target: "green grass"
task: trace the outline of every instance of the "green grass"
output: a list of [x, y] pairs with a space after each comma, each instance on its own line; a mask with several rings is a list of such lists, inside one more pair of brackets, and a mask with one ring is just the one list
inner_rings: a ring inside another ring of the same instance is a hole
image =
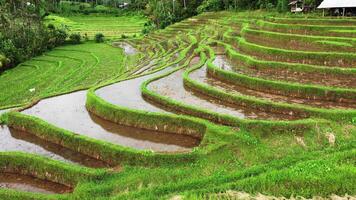
[[124, 34], [125, 35], [131, 35], [140, 34], [144, 24], [148, 20], [141, 16], [120, 16], [116, 17], [112, 15], [77, 15], [65, 17], [52, 15], [46, 17], [46, 23], [48, 24], [50, 23], [54, 25], [59, 28], [63, 27], [67, 27], [70, 33], [80, 33], [83, 37], [86, 33], [88, 35], [89, 39], [93, 40], [96, 33], [103, 33], [105, 37], [111, 39], [120, 37]]
[[0, 108], [9, 107], [22, 104], [29, 103], [34, 100], [81, 89], [88, 88], [108, 79], [122, 74], [124, 70], [123, 66], [124, 56], [121, 49], [112, 47], [107, 44], [85, 43], [86, 44], [62, 46], [42, 55], [25, 62], [14, 68], [6, 71], [0, 75], [0, 86], [2, 89], [0, 92]]

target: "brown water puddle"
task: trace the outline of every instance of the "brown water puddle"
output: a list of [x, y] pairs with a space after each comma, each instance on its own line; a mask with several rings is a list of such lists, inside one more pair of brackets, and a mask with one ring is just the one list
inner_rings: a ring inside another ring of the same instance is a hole
[[[204, 82], [215, 87], [222, 89], [227, 92], [238, 93], [245, 95], [253, 96], [264, 99], [273, 101], [290, 103], [303, 104], [317, 107], [330, 108], [336, 108], [345, 109], [356, 108], [356, 104], [349, 103], [351, 104], [328, 101], [322, 101], [311, 99], [305, 99], [274, 94], [263, 91], [258, 91], [250, 89], [244, 86], [237, 85], [221, 81], [209, 76], [206, 76], [207, 72], [206, 73], [206, 68], [202, 68], [202, 69], [195, 72], [196, 76], [194, 77]], [[223, 69], [232, 71], [236, 71], [236, 68], [229, 63], [224, 57], [218, 56], [217, 55], [217, 59], [214, 60], [213, 64]], [[245, 72], [239, 72], [243, 74]]]
[[114, 42], [112, 45], [115, 47], [119, 47], [123, 49], [125, 54], [128, 55], [133, 55], [137, 53], [137, 50], [131, 45], [127, 43], [123, 42]]
[[88, 167], [99, 168], [109, 167], [106, 163], [89, 157], [79, 153], [72, 151], [61, 146], [43, 140], [37, 137], [32, 134], [17, 130], [9, 128], [6, 126], [0, 126], [0, 152], [7, 152], [18, 151], [28, 153], [35, 154], [47, 157], [56, 160], [83, 165]]
[[[168, 152], [187, 151], [198, 145], [200, 141], [198, 139], [185, 135], [167, 134], [154, 131], [148, 131], [130, 127], [124, 127], [101, 119], [92, 115], [87, 111], [85, 106], [86, 98], [86, 90], [60, 96], [43, 100], [34, 106], [22, 112], [25, 114], [36, 116], [58, 127], [60, 127], [78, 134], [84, 135], [88, 137], [109, 142], [110, 143], [143, 150], [152, 150], [158, 152]], [[131, 92], [124, 101], [131, 102], [135, 102], [135, 98], [141, 97], [140, 93], [137, 94], [134, 92], [134, 96], [130, 96]], [[107, 95], [117, 97], [116, 95], [123, 90], [113, 90]], [[133, 92], [133, 91], [126, 87], [123, 91]], [[146, 108], [148, 103], [145, 103], [141, 108]], [[136, 85], [135, 90], [138, 90], [139, 85]], [[118, 94], [120, 100], [123, 96]]]
[[217, 55], [214, 62], [216, 65], [228, 70], [240, 73], [251, 76], [258, 77], [265, 79], [274, 80], [281, 80], [291, 82], [295, 82], [305, 84], [309, 84], [325, 86], [331, 87], [348, 88], [356, 88], [356, 74], [344, 74], [340, 75], [314, 72], [309, 72], [295, 71], [287, 69], [275, 68], [272, 67], [268, 68], [257, 68], [253, 66], [247, 67], [246, 68], [245, 63], [236, 60], [232, 61], [223, 55]]
[[36, 178], [29, 176], [17, 174], [7, 173], [0, 173], [0, 188], [5, 188], [17, 190], [26, 192], [30, 192], [48, 194], [59, 194], [68, 193], [72, 192], [72, 188], [56, 183], [49, 181], [47, 181]]
[[[160, 94], [174, 99], [189, 105], [208, 110], [218, 113], [222, 114], [226, 114], [240, 118], [248, 118], [271, 119], [281, 119], [281, 117], [279, 116], [254, 110], [250, 110], [246, 108], [242, 107], [238, 107], [235, 105], [230, 105], [223, 101], [216, 100], [215, 98], [210, 98], [206, 96], [193, 92], [185, 88], [183, 83], [182, 74], [184, 72], [184, 68], [168, 76], [151, 83], [148, 88]], [[283, 117], [284, 120], [288, 117]]]

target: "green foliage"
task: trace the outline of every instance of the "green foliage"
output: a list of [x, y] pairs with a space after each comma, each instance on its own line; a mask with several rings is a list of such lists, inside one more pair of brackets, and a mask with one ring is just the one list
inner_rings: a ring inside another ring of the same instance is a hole
[[287, 0], [278, 0], [277, 7], [277, 11], [283, 13], [281, 12], [286, 12], [289, 8], [288, 3], [289, 5], [289, 1]]
[[105, 38], [103, 34], [101, 33], [97, 33], [95, 36], [95, 41], [96, 43], [100, 43], [104, 42], [104, 38]]
[[208, 11], [218, 11], [222, 9], [222, 1], [218, 0], [205, 0], [197, 9], [198, 13], [202, 13]]
[[69, 37], [70, 43], [73, 44], [80, 44], [81, 42], [82, 37], [81, 37], [80, 33], [72, 33]]
[[32, 57], [40, 54], [59, 45], [63, 44], [63, 38], [66, 37], [64, 30], [57, 30], [52, 26], [46, 27], [42, 21], [43, 12], [44, 12], [41, 2], [35, 1], [27, 5], [25, 1], [15, 2], [10, 1], [1, 5], [0, 8], [0, 53], [6, 56], [9, 60], [6, 66], [11, 67]]

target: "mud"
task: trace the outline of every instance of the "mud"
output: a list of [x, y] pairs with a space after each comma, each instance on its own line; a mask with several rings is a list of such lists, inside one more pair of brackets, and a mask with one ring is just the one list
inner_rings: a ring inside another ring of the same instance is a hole
[[[135, 128], [119, 126], [119, 125], [101, 119], [92, 115], [87, 111], [85, 106], [86, 98], [86, 91], [80, 91], [69, 94], [43, 100], [31, 108], [22, 112], [25, 114], [32, 115], [40, 118], [58, 127], [60, 127], [78, 134], [84, 135], [93, 138], [111, 143], [143, 150], [152, 150], [158, 152], [165, 152], [188, 151], [192, 147], [199, 145], [199, 140], [189, 136], [183, 135], [169, 134], [152, 131], [147, 131]], [[116, 94], [122, 91], [134, 92], [132, 98], [130, 94], [122, 101], [135, 102], [134, 98], [142, 97], [140, 93], [136, 94], [135, 92], [139, 91], [137, 84], [134, 88], [138, 91], [129, 90], [129, 88], [124, 88], [124, 90], [113, 90], [107, 95], [117, 97]], [[143, 105], [140, 104], [141, 108], [147, 107], [148, 102]], [[118, 97], [122, 98], [123, 96], [119, 94]]]
[[106, 163], [89, 157], [79, 153], [72, 151], [61, 146], [43, 140], [29, 133], [9, 128], [3, 125], [0, 129], [0, 152], [5, 152], [16, 151], [34, 154], [44, 156], [56, 160], [83, 165], [88, 167], [99, 168], [109, 167]]
[[[351, 103], [344, 103], [328, 101], [322, 101], [311, 99], [306, 99], [294, 97], [280, 95], [276, 94], [268, 93], [265, 91], [259, 91], [250, 89], [245, 86], [238, 85], [225, 82], [216, 79], [210, 76], [204, 75], [208, 72], [204, 69], [196, 72], [202, 74], [199, 76], [204, 77], [199, 80], [224, 90], [228, 92], [233, 92], [256, 97], [268, 100], [275, 101], [290, 103], [303, 104], [317, 107], [330, 108], [338, 108], [343, 109], [356, 108], [356, 105]], [[238, 70], [222, 57], [216, 57], [219, 59], [215, 59], [213, 63], [217, 66], [222, 68], [226, 70], [231, 70], [240, 73], [244, 74], [244, 71], [240, 71]], [[239, 67], [240, 70], [243, 67]], [[251, 74], [246, 74], [249, 75]], [[267, 77], [262, 77], [265, 78]]]
[[0, 188], [5, 188], [17, 190], [26, 192], [30, 192], [48, 194], [59, 194], [68, 193], [72, 192], [72, 188], [56, 183], [39, 179], [29, 176], [17, 174], [7, 173], [0, 173]]
[[128, 55], [133, 55], [137, 53], [136, 49], [131, 45], [127, 43], [121, 42], [115, 42], [112, 44], [114, 47], [118, 47], [123, 49], [125, 54]]
[[[189, 105], [194, 106], [205, 109], [222, 114], [226, 114], [240, 118], [277, 119], [281, 119], [280, 116], [275, 115], [268, 113], [260, 112], [262, 111], [249, 110], [243, 107], [238, 107], [235, 105], [230, 105], [223, 101], [217, 100], [214, 98], [210, 98], [206, 96], [194, 92], [184, 87], [182, 76], [184, 69], [176, 72], [167, 77], [161, 79], [151, 83], [148, 88], [162, 95], [167, 96], [174, 99]], [[287, 117], [283, 117], [284, 120]]]

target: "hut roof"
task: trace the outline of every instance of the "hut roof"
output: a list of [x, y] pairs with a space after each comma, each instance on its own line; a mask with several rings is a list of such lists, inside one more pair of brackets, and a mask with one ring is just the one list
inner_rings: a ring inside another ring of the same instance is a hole
[[356, 0], [324, 0], [319, 6], [318, 8], [343, 8], [352, 7], [356, 7]]

